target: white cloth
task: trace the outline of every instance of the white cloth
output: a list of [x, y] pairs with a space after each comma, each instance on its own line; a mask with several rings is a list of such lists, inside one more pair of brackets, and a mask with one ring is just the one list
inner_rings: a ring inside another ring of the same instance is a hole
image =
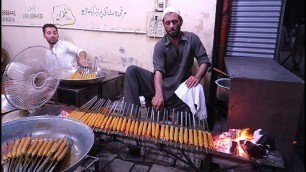
[[195, 87], [190, 88], [190, 89], [186, 86], [185, 82], [181, 84], [180, 85], [175, 92], [176, 95], [184, 102], [190, 107], [192, 113], [197, 116], [200, 120], [202, 119], [206, 119], [207, 117], [207, 111], [206, 107], [204, 90], [202, 85], [200, 84], [199, 84]]
[[66, 41], [60, 40], [59, 39], [52, 49], [52, 51], [57, 57], [61, 68], [70, 67], [74, 67], [78, 66], [77, 63], [77, 57], [81, 51], [85, 51], [72, 43]]
[[164, 9], [162, 16], [163, 19], [164, 17], [167, 13], [172, 12], [178, 14], [180, 17], [180, 10], [174, 7], [168, 7]]

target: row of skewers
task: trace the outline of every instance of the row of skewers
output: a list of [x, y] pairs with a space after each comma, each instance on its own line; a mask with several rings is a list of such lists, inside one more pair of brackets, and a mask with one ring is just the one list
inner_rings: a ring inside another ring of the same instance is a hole
[[26, 136], [9, 142], [3, 142], [1, 151], [2, 159], [2, 168], [4, 172], [26, 172], [30, 171], [37, 172], [49, 171], [49, 172], [53, 171], [56, 167], [64, 158], [70, 148], [67, 138], [51, 139], [40, 138], [38, 137], [34, 138], [30, 136]]
[[77, 80], [86, 79], [93, 79], [97, 78], [97, 68], [81, 67], [79, 67], [76, 72], [75, 72], [68, 77], [68, 79], [73, 79]]
[[[111, 102], [100, 99], [90, 110], [85, 110], [79, 109], [72, 112], [68, 115], [68, 117], [81, 121], [92, 128], [97, 131], [128, 136], [144, 140], [144, 139], [160, 143], [170, 144], [186, 148], [186, 146], [196, 150], [203, 149], [213, 149], [214, 145], [212, 134], [206, 130], [207, 124], [206, 120], [196, 120], [195, 116], [186, 112], [172, 111], [172, 120], [168, 122], [169, 116], [169, 112], [165, 109], [162, 113], [161, 111], [155, 112], [153, 108], [147, 110], [146, 119], [140, 119], [140, 114], [136, 105], [130, 105], [128, 109], [127, 104], [123, 104], [123, 108], [116, 110], [119, 103], [115, 102], [111, 106]], [[163, 120], [159, 120], [161, 116]], [[104, 104], [104, 107], [100, 107]]]

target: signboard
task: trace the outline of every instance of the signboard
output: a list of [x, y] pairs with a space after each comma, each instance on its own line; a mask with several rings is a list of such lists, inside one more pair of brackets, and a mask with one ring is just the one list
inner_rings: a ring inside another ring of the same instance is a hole
[[152, 3], [142, 0], [56, 0], [52, 1], [28, 0], [6, 0], [2, 2], [2, 25], [27, 26], [41, 27], [46, 23], [52, 23], [60, 27], [91, 30], [113, 30], [146, 32], [146, 20], [147, 12], [152, 10]]

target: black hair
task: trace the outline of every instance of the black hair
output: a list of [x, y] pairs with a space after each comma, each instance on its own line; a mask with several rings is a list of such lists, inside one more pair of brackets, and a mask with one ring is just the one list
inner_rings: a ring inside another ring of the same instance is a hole
[[58, 29], [57, 28], [54, 24], [45, 24], [45, 26], [44, 24], [42, 28], [44, 35], [45, 33], [45, 28], [50, 27], [55, 28], [57, 32]]

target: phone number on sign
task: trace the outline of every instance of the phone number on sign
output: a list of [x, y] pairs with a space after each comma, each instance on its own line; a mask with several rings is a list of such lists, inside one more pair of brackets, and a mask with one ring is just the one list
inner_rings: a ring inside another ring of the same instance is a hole
[[15, 18], [13, 17], [2, 17], [2, 22], [15, 22]]
[[16, 12], [13, 10], [2, 10], [2, 15], [7, 15], [5, 16], [11, 15], [16, 16]]
[[23, 14], [23, 18], [26, 19], [30, 18], [31, 19], [43, 19], [43, 14], [37, 14], [33, 13], [31, 14]]

